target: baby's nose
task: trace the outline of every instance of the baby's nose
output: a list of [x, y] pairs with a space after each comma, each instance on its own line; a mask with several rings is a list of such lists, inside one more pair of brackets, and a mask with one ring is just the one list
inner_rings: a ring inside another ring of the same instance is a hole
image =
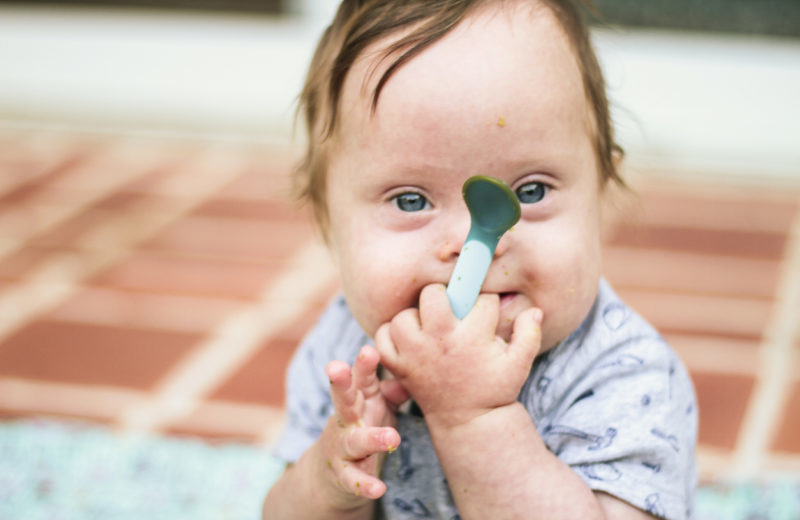
[[440, 245], [437, 251], [438, 259], [443, 262], [455, 262], [458, 257], [466, 239], [471, 223], [468, 211], [464, 207], [464, 211], [443, 222], [444, 228], [442, 235], [443, 241]]
[[511, 239], [509, 236], [509, 233], [513, 233], [513, 228], [502, 235], [495, 250], [494, 257], [495, 259], [503, 255], [508, 250]]
[[[445, 262], [455, 262], [457, 259], [466, 240], [471, 223], [468, 217], [466, 222], [454, 222], [449, 226], [446, 240], [439, 246], [437, 253], [439, 260]], [[500, 257], [508, 250], [510, 240], [508, 236], [514, 230], [512, 229], [501, 237], [499, 241], [494, 254], [494, 258]]]
[[443, 262], [455, 261], [459, 256], [461, 248], [463, 247], [464, 239], [459, 240], [447, 240], [438, 248], [438, 259]]

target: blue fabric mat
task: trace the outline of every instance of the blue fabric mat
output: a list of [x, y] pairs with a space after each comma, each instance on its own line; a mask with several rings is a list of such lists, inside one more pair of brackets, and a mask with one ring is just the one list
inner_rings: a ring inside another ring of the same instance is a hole
[[259, 519], [263, 495], [282, 470], [282, 465], [265, 450], [248, 445], [227, 443], [215, 445], [192, 439], [118, 434], [102, 428], [83, 424], [27, 420], [0, 423], [0, 520], [49, 520], [96, 519], [100, 520], [185, 519]]
[[[195, 439], [120, 434], [97, 426], [80, 423], [27, 419], [0, 422], [0, 520], [139, 520], [144, 519], [187, 520], [259, 520], [262, 497], [282, 471], [282, 465], [265, 450], [251, 445], [232, 443], [213, 444]], [[743, 483], [718, 483], [701, 486], [697, 493], [696, 518], [700, 520], [796, 520], [800, 519], [800, 479], [787, 479], [779, 482]]]

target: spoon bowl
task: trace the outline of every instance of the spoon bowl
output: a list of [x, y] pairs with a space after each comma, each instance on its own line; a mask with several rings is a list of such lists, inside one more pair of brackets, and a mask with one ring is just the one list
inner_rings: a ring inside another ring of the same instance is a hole
[[500, 237], [519, 220], [521, 213], [520, 205], [515, 194], [505, 182], [489, 176], [478, 175], [469, 178], [463, 185], [462, 194], [471, 216], [473, 226], [477, 226], [489, 233], [495, 233]]

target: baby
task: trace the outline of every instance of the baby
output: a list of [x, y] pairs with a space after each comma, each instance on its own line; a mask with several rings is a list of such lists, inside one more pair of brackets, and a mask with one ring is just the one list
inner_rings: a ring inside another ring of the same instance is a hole
[[[304, 197], [310, 201], [340, 273], [343, 296], [332, 303], [298, 350], [288, 373], [288, 426], [276, 450], [288, 467], [266, 496], [263, 512], [265, 519], [491, 519], [690, 518], [696, 474], [694, 456], [697, 417], [692, 384], [683, 365], [655, 330], [620, 301], [601, 276], [600, 205], [609, 183], [623, 184], [616, 169], [621, 153], [614, 143], [602, 76], [579, 11], [569, 0], [375, 0], [344, 2], [318, 45], [301, 99], [309, 134], [308, 152], [298, 171]], [[505, 180], [520, 200], [522, 217], [499, 243], [477, 304], [462, 321], [454, 316], [444, 291], [471, 223], [460, 191], [464, 181], [477, 173]]]

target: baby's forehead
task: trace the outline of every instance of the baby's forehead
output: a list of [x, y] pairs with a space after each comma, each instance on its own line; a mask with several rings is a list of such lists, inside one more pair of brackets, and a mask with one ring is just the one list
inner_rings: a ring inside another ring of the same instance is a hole
[[[428, 113], [434, 112], [445, 117], [458, 119], [473, 110], [483, 109], [489, 121], [496, 121], [511, 109], [526, 109], [513, 101], [525, 98], [533, 87], [538, 95], [553, 98], [552, 108], [563, 116], [591, 117], [584, 90], [581, 72], [568, 37], [552, 12], [546, 9], [519, 11], [515, 13], [499, 8], [486, 8], [473, 14], [443, 37], [395, 69], [383, 86], [373, 115], [372, 105], [375, 88], [401, 53], [386, 53], [391, 46], [409, 33], [411, 29], [387, 36], [369, 46], [355, 61], [345, 80], [339, 106], [343, 134], [368, 132], [375, 118], [390, 110], [418, 113], [417, 124], [424, 125]], [[555, 103], [567, 99], [569, 111]], [[542, 114], [543, 118], [556, 114]]]

